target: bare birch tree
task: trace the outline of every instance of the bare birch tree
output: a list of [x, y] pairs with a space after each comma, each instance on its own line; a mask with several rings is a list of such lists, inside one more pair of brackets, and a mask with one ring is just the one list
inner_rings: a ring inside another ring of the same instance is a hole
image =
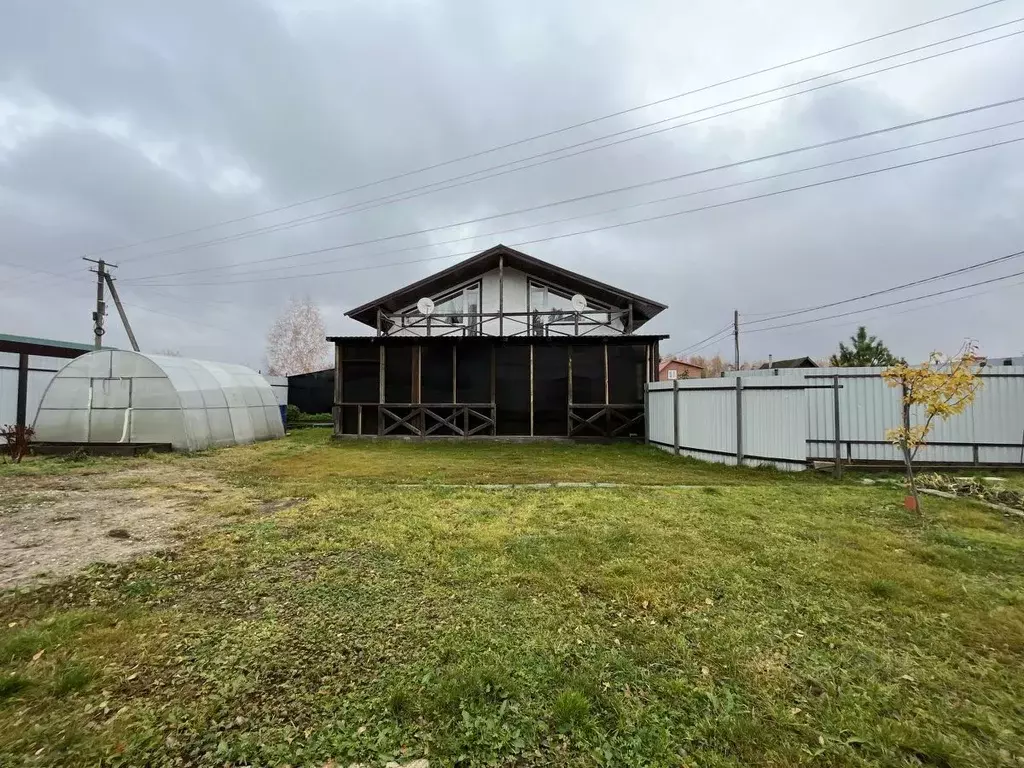
[[268, 333], [266, 353], [270, 374], [286, 376], [325, 369], [330, 365], [331, 348], [326, 339], [325, 325], [320, 311], [308, 297], [303, 299], [292, 299], [284, 311], [276, 320]]

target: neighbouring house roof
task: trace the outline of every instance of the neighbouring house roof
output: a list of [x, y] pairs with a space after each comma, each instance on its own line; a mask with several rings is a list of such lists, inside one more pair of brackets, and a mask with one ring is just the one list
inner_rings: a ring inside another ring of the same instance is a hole
[[376, 327], [378, 309], [396, 313], [424, 296], [430, 296], [498, 267], [500, 258], [504, 257], [505, 266], [523, 271], [536, 278], [552, 282], [587, 295], [598, 301], [617, 305], [632, 301], [635, 327], [640, 326], [665, 309], [666, 305], [584, 276], [500, 244], [457, 264], [351, 310], [345, 315], [372, 327]]
[[819, 368], [818, 364], [809, 357], [797, 358], [773, 361], [771, 364], [765, 363], [760, 366], [761, 370], [780, 368], [784, 369], [801, 368]]
[[85, 352], [93, 351], [94, 347], [90, 344], [8, 334], [0, 334], [0, 352], [26, 353], [39, 356], [58, 357], [76, 357]]
[[703, 370], [703, 366], [682, 360], [674, 359], [669, 359], [660, 362], [658, 371], [660, 372], [666, 369], [669, 365], [674, 363], [701, 370]]

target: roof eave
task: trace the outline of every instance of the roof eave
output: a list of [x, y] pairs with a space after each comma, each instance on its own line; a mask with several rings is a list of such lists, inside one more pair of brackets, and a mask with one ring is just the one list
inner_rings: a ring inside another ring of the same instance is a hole
[[[429, 286], [450, 276], [473, 269], [478, 265], [482, 268], [487, 260], [498, 254], [505, 254], [539, 270], [550, 270], [599, 292], [611, 294], [634, 303], [634, 327], [638, 328], [667, 308], [664, 304], [615, 287], [531, 256], [502, 244], [498, 244], [470, 258], [348, 311], [345, 315], [370, 327], [376, 327], [376, 311], [390, 302], [397, 303], [401, 301], [403, 306], [409, 303], [408, 295], [416, 295], [417, 289]], [[389, 311], [398, 311], [394, 307]]]

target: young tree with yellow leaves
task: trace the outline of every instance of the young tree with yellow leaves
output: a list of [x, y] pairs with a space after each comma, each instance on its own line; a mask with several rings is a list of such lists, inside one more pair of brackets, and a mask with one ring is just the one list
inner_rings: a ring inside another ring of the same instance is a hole
[[[977, 375], [975, 342], [967, 341], [954, 357], [948, 358], [938, 352], [933, 352], [926, 363], [916, 366], [900, 363], [885, 370], [881, 375], [889, 386], [902, 388], [902, 425], [887, 431], [886, 438], [901, 450], [905, 463], [907, 479], [915, 509], [920, 511], [920, 501], [913, 470], [913, 462], [920, 448], [924, 443], [936, 419], [946, 420], [963, 412], [974, 399], [977, 391], [982, 385], [982, 380]], [[916, 414], [918, 423], [912, 419]]]

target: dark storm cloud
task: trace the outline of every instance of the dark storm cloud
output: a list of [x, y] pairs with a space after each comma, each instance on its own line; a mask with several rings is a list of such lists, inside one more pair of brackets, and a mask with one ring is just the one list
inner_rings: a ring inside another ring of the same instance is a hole
[[[78, 340], [89, 336], [90, 277], [77, 257], [85, 252], [250, 214], [486, 148], [963, 7], [952, 2], [857, 6], [748, 3], [727, 12], [715, 3], [470, 2], [262, 3], [234, 0], [209, 3], [67, 2], [58, 15], [41, 3], [13, 2], [0, 32], [0, 219], [6, 250], [0, 258], [0, 330]], [[693, 109], [1012, 17], [999, 6], [935, 28], [407, 179], [184, 238], [112, 253], [143, 347], [260, 365], [265, 329], [290, 295], [308, 294], [323, 308], [331, 332], [359, 332], [343, 310], [445, 265], [445, 261], [306, 279], [229, 284], [247, 273], [241, 268], [166, 279], [158, 289], [131, 282], [139, 276], [255, 260], [473, 218], [816, 142], [1024, 93], [1020, 38], [548, 165], [301, 227], [157, 258], [144, 255], [357, 202]], [[831, 301], [1020, 249], [1024, 228], [1016, 215], [1024, 186], [1020, 145], [663, 221], [524, 246], [524, 250], [670, 304], [650, 329], [674, 334], [669, 347], [682, 348], [725, 326], [734, 307], [750, 314]], [[253, 267], [288, 267], [261, 277], [420, 258], [559, 234], [746, 196], [983, 143], [984, 136], [679, 201], [404, 254], [373, 254], [643, 201], [1024, 117], [1022, 107], [602, 199], [398, 241]], [[1006, 319], [1024, 289], [1009, 287], [971, 299], [906, 313], [868, 316], [870, 328], [910, 357], [975, 336], [993, 353], [1019, 352], [1022, 343]], [[748, 356], [825, 355], [857, 325], [857, 317], [744, 338]], [[2, 266], [11, 263], [66, 275], [64, 280]]]

